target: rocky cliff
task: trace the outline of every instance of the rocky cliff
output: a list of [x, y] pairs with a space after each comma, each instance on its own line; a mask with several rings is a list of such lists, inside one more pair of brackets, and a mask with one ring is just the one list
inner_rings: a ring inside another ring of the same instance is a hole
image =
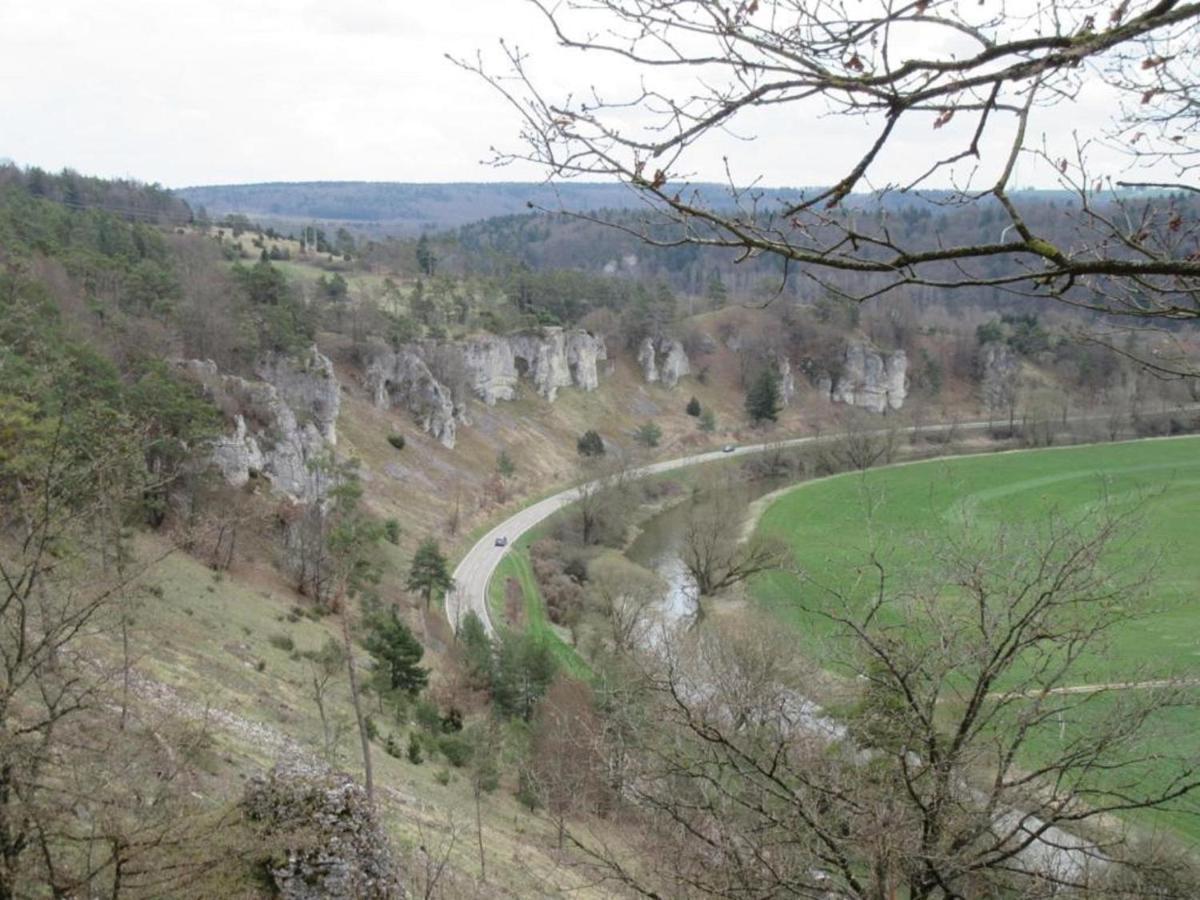
[[777, 353], [774, 360], [778, 375], [781, 401], [784, 406], [790, 405], [795, 395], [795, 381], [790, 362], [785, 354]]
[[455, 405], [450, 389], [435, 378], [426, 362], [416, 349], [404, 348], [396, 352], [389, 351], [378, 354], [368, 362], [365, 373], [366, 386], [375, 404], [382, 408], [401, 407], [409, 411], [420, 427], [449, 449], [455, 446], [458, 422], [463, 418], [463, 411]]
[[690, 374], [690, 363], [682, 343], [677, 339], [666, 337], [652, 338], [647, 336], [639, 346], [637, 361], [643, 372], [643, 376], [648, 383], [660, 382], [668, 387], [674, 387], [682, 377]]
[[498, 400], [511, 400], [515, 395], [517, 381], [523, 374], [531, 381], [539, 395], [549, 401], [554, 402], [560, 387], [575, 387], [588, 391], [595, 390], [599, 385], [598, 363], [608, 358], [604, 340], [585, 331], [550, 327], [534, 332], [523, 332], [505, 336], [491, 335], [470, 340], [462, 345], [463, 360], [470, 379], [473, 393], [490, 406]]
[[878, 413], [901, 409], [907, 394], [907, 356], [902, 350], [887, 353], [880, 351], [865, 340], [853, 339], [848, 341], [843, 356], [841, 373], [834, 379], [823, 379], [817, 383], [822, 390], [827, 384], [831, 399], [835, 402], [856, 406]]
[[[526, 378], [541, 397], [553, 403], [560, 388], [573, 387], [589, 391], [599, 387], [598, 363], [608, 358], [604, 340], [585, 331], [553, 327], [504, 336], [488, 335], [452, 343], [417, 342], [395, 351], [380, 351], [368, 362], [365, 375], [366, 386], [377, 406], [406, 408], [420, 427], [450, 449], [455, 445], [458, 424], [466, 423], [465, 407], [447, 380], [464, 381], [466, 389], [490, 406], [501, 400], [514, 400], [519, 380]], [[446, 369], [454, 374], [438, 378], [434, 370]]]
[[213, 361], [189, 360], [176, 363], [186, 375], [201, 384], [212, 398], [232, 416], [234, 431], [215, 440], [212, 447], [211, 461], [230, 485], [243, 486], [253, 475], [267, 478], [273, 489], [295, 501], [305, 504], [320, 499], [321, 483], [310, 470], [310, 463], [336, 445], [336, 421], [340, 404], [340, 387], [329, 360], [313, 348], [295, 357], [275, 356], [264, 358], [256, 368], [261, 382], [221, 373]]
[[1008, 409], [1015, 402], [1020, 371], [1020, 361], [1014, 351], [1006, 344], [992, 341], [980, 348], [979, 365], [982, 398], [985, 408], [992, 411]]

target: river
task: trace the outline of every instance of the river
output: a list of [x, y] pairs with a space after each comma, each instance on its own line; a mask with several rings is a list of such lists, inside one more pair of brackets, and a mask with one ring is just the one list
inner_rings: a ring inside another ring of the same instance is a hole
[[[638, 536], [624, 551], [629, 560], [657, 573], [668, 587], [658, 611], [665, 625], [673, 626], [695, 615], [696, 593], [695, 585], [681, 558], [682, 542], [689, 519], [713, 499], [712, 494], [705, 492], [675, 504], [641, 522]], [[746, 515], [752, 502], [770, 492], [791, 483], [794, 479], [773, 477], [731, 483], [720, 488], [722, 498], [740, 519]]]

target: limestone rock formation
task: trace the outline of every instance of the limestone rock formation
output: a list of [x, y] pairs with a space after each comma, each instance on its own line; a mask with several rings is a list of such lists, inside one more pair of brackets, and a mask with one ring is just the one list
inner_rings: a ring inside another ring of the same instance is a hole
[[386, 834], [379, 824], [364, 789], [347, 774], [324, 771], [298, 763], [279, 763], [265, 776], [256, 776], [248, 782], [241, 804], [247, 819], [264, 840], [263, 868], [279, 897], [288, 900], [396, 900], [405, 896], [400, 875]]
[[878, 413], [900, 409], [907, 395], [907, 357], [902, 349], [886, 354], [862, 339], [853, 339], [847, 342], [841, 372], [831, 386], [831, 399], [836, 402], [857, 406]]
[[313, 346], [299, 355], [270, 354], [259, 361], [254, 372], [264, 381], [274, 386], [285, 403], [294, 410], [302, 410], [310, 416], [324, 438], [331, 444], [336, 444], [336, 423], [340, 407], [340, 385], [336, 377], [332, 363]]
[[648, 383], [656, 383], [659, 379], [659, 375], [657, 363], [657, 357], [654, 340], [647, 336], [640, 344], [636, 359], [642, 369], [644, 380]]
[[559, 388], [574, 386], [586, 390], [594, 390], [599, 382], [597, 363], [608, 358], [604, 340], [586, 332], [552, 327], [536, 332], [524, 332], [504, 337], [514, 358], [514, 369], [526, 372], [540, 395], [553, 403]]
[[668, 387], [674, 387], [682, 377], [690, 374], [690, 363], [682, 343], [675, 338], [665, 337], [654, 338], [646, 337], [639, 346], [636, 359], [642, 369], [644, 378], [647, 383], [660, 382]]
[[420, 426], [449, 449], [455, 446], [458, 424], [466, 424], [466, 409], [453, 390], [433, 374], [449, 368], [462, 374], [466, 388], [490, 406], [501, 400], [514, 400], [519, 379], [527, 376], [542, 397], [553, 402], [560, 388], [573, 386], [583, 390], [595, 390], [599, 383], [598, 362], [608, 359], [604, 340], [587, 332], [553, 327], [505, 336], [485, 335], [459, 343], [417, 342], [393, 351], [380, 351], [366, 365], [365, 385], [379, 407], [399, 406], [408, 410]]
[[183, 373], [198, 383], [233, 417], [234, 431], [213, 441], [210, 460], [230, 485], [239, 486], [258, 474], [268, 479], [273, 489], [302, 504], [321, 500], [323, 485], [310, 469], [310, 463], [334, 446], [340, 389], [330, 361], [313, 348], [295, 360], [276, 358], [265, 360], [256, 370], [273, 381], [255, 381], [221, 373], [213, 361], [189, 360], [176, 363]]
[[1015, 352], [1006, 344], [998, 342], [988, 342], [980, 349], [979, 368], [981, 379], [981, 393], [985, 408], [991, 411], [1003, 410], [1010, 407], [1015, 401], [1020, 370], [1020, 361]]
[[789, 359], [783, 353], [777, 353], [774, 360], [779, 379], [780, 395], [781, 402], [785, 406], [790, 405], [795, 395], [795, 381]]
[[489, 406], [494, 406], [498, 400], [514, 400], [518, 379], [518, 372], [514, 355], [509, 340], [492, 334], [466, 341], [462, 347], [464, 365], [468, 374], [472, 392]]
[[365, 375], [366, 385], [376, 406], [386, 408], [398, 406], [407, 409], [420, 427], [449, 449], [455, 446], [458, 422], [461, 417], [460, 411], [456, 409], [450, 389], [435, 378], [425, 361], [414, 349], [403, 348], [398, 351], [389, 351], [378, 354], [367, 365]]

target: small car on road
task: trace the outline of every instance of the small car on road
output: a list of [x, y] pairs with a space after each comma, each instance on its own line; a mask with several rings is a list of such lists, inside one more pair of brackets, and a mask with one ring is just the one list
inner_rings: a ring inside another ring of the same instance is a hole
[[729, 453], [733, 452], [736, 448], [736, 444], [727, 444], [723, 446], [722, 451], [725, 453]]
[[508, 538], [505, 536], [498, 536], [493, 543], [497, 547], [503, 547], [507, 546], [508, 542]]

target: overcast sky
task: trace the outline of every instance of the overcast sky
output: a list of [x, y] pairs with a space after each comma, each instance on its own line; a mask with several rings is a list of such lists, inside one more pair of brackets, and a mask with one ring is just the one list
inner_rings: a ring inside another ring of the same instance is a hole
[[[595, 56], [567, 56], [550, 44], [544, 22], [521, 0], [155, 0], [0, 0], [0, 157], [53, 170], [70, 167], [89, 174], [135, 177], [172, 186], [263, 181], [338, 180], [439, 181], [524, 180], [538, 177], [533, 169], [494, 169], [481, 164], [492, 144], [515, 147], [516, 117], [485, 83], [447, 62], [445, 53], [470, 57], [478, 48], [493, 54], [502, 35], [533, 51], [539, 72], [564, 80], [589, 62], [588, 78], [605, 80], [610, 73]], [[741, 180], [761, 175], [768, 185], [824, 184], [844, 174], [845, 161], [867, 135], [860, 123], [841, 120], [801, 123], [777, 118], [756, 124], [762, 140], [737, 146]], [[1068, 112], [1069, 124], [1087, 125], [1101, 119], [1112, 98], [1098, 93]], [[900, 156], [913, 166], [928, 165], [928, 131], [903, 134]], [[720, 147], [692, 161], [698, 178], [719, 178]], [[1038, 183], [1031, 164], [1023, 183]]]

